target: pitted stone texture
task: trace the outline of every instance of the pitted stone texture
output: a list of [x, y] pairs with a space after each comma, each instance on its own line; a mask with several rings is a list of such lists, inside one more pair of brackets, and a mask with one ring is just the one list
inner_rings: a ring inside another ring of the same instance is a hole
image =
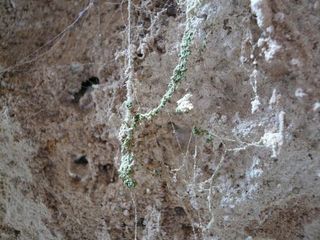
[[[0, 3], [0, 104], [1, 108], [0, 127], [0, 193], [0, 239], [135, 239], [233, 239], [304, 239], [319, 240], [320, 204], [320, 128], [319, 95], [320, 81], [318, 71], [320, 63], [320, 1], [259, 0], [225, 1], [203, 1], [197, 16], [197, 31], [188, 67], [187, 76], [166, 108], [154, 121], [142, 124], [134, 136], [135, 174], [138, 186], [130, 191], [124, 187], [117, 173], [120, 156], [118, 135], [122, 119], [126, 93], [125, 82], [127, 35], [127, 3], [115, 1], [84, 1], [68, 2], [60, 0], [39, 2], [39, 1], [6, 0]], [[134, 111], [145, 112], [156, 106], [164, 93], [178, 59], [179, 46], [184, 27], [184, 9], [172, 1], [134, 0], [132, 14], [132, 40], [134, 52]], [[176, 113], [177, 101], [187, 94], [191, 94], [190, 103], [194, 107], [185, 113]], [[99, 77], [100, 83], [90, 87], [80, 94], [82, 83], [93, 76]], [[193, 126], [211, 133], [212, 140], [192, 133]], [[84, 155], [87, 163], [78, 164], [76, 160]]]

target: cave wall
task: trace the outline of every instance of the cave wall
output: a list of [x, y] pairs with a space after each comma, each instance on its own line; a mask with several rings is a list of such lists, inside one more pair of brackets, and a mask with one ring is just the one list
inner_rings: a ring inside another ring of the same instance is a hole
[[[320, 0], [281, 0], [201, 1], [196, 13], [197, 29], [188, 66], [187, 75], [166, 107], [155, 119], [139, 125], [134, 138], [134, 176], [138, 184], [134, 189], [128, 190], [119, 178], [120, 153], [119, 130], [123, 119], [126, 96], [126, 85], [128, 10], [126, 1], [4, 0], [0, 4], [0, 238], [5, 239], [208, 239], [293, 239], [320, 240], [320, 76], [318, 72], [320, 63]], [[131, 19], [131, 37], [133, 53], [134, 99], [134, 111], [146, 112], [156, 106], [164, 93], [178, 59], [179, 47], [185, 24], [185, 8], [174, 1], [132, 0]], [[176, 112], [177, 101], [187, 95], [189, 108], [184, 112]]]

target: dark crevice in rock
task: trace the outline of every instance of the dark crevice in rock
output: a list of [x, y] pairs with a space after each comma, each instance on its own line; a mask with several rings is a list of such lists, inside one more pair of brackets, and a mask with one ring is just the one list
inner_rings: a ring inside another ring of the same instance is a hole
[[74, 163], [82, 165], [84, 165], [88, 164], [88, 161], [85, 155], [82, 156], [74, 160]]
[[100, 82], [99, 78], [98, 78], [94, 76], [92, 77], [91, 77], [87, 80], [82, 82], [80, 90], [73, 95], [74, 97], [74, 102], [78, 103], [81, 97], [83, 97], [86, 92], [93, 86], [91, 85], [98, 85]]

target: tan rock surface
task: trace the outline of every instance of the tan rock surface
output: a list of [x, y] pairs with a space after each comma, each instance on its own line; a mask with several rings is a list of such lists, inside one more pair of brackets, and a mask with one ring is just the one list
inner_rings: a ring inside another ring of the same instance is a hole
[[[135, 177], [138, 183], [136, 189], [128, 190], [118, 177], [120, 155], [119, 130], [123, 116], [123, 104], [126, 95], [125, 74], [127, 39], [127, 1], [72, 1], [2, 0], [0, 6], [0, 239], [80, 239], [84, 240], [133, 239], [254, 239], [320, 240], [320, 74], [320, 0], [280, 0], [202, 1], [197, 15], [198, 25], [186, 78], [164, 111], [153, 121], [142, 124], [135, 135]], [[132, 12], [132, 41], [134, 49], [134, 62], [135, 110], [145, 112], [156, 106], [165, 91], [178, 57], [179, 46], [184, 28], [185, 9], [171, 0], [166, 1], [134, 0]], [[177, 101], [190, 93], [188, 112], [176, 113]], [[192, 134], [193, 127], [205, 130], [211, 136], [197, 136]], [[92, 76], [99, 77], [99, 84], [87, 83]]]

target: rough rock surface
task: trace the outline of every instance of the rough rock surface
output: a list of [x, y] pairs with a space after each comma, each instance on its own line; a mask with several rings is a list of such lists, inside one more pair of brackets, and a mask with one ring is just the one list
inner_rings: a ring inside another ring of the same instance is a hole
[[[320, 32], [320, 0], [227, 0], [201, 1], [197, 14], [199, 23], [186, 78], [166, 108], [155, 120], [142, 124], [135, 136], [135, 177], [138, 183], [136, 189], [128, 190], [118, 177], [120, 153], [119, 130], [123, 116], [123, 104], [126, 95], [125, 80], [128, 16], [127, 1], [104, 1], [28, 0], [2, 0], [0, 7], [0, 239], [96, 239], [100, 240], [117, 239], [289, 239], [320, 240]], [[155, 106], [165, 91], [174, 67], [177, 63], [179, 47], [185, 20], [185, 9], [172, 0], [132, 0], [132, 41], [134, 48], [134, 65], [135, 107], [137, 111], [145, 112]], [[177, 101], [188, 94], [187, 111], [176, 113]], [[88, 79], [94, 76], [99, 78], [99, 84], [92, 84]], [[201, 130], [196, 134], [191, 133], [194, 127]]]

